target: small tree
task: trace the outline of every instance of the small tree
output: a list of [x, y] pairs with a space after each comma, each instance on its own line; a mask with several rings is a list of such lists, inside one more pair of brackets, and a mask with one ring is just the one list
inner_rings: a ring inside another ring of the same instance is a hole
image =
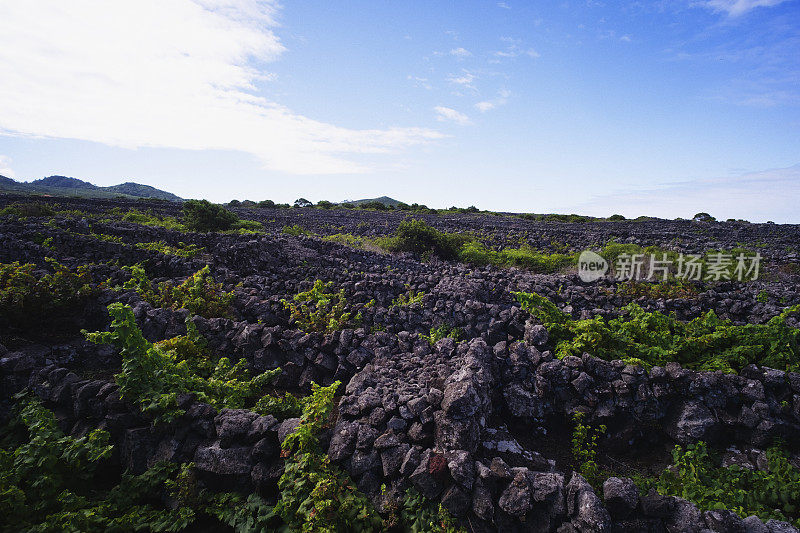
[[257, 204], [259, 208], [274, 208], [275, 206], [275, 202], [271, 200], [263, 200], [258, 202], [258, 204]]
[[191, 230], [204, 232], [213, 231], [222, 231], [230, 229], [239, 219], [235, 214], [225, 209], [219, 205], [210, 203], [206, 200], [190, 200], [184, 203], [183, 212], [184, 224]]
[[716, 221], [716, 218], [707, 213], [703, 212], [694, 215], [693, 219], [694, 221], [707, 222], [712, 222]]
[[304, 198], [300, 198], [294, 201], [294, 207], [298, 208], [311, 207], [312, 203], [308, 200]]
[[330, 209], [334, 207], [334, 205], [331, 201], [322, 200], [317, 203], [317, 207], [319, 207], [325, 209]]

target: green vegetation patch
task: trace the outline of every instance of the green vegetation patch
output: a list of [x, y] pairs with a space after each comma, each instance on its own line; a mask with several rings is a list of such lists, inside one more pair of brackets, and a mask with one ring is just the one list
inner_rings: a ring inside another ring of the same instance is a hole
[[650, 299], [691, 299], [696, 297], [699, 293], [698, 288], [689, 281], [680, 279], [671, 279], [663, 282], [652, 283], [630, 280], [616, 285], [616, 294], [625, 298], [632, 299], [643, 297]]
[[124, 398], [137, 402], [143, 412], [154, 415], [158, 421], [170, 421], [182, 415], [183, 411], [178, 406], [178, 395], [185, 393], [195, 394], [199, 400], [218, 408], [243, 408], [255, 402], [264, 387], [276, 377], [279, 370], [265, 372], [250, 379], [246, 366], [246, 360], [242, 359], [233, 365], [227, 357], [212, 357], [207, 352], [204, 339], [198, 334], [191, 321], [187, 320], [188, 335], [153, 344], [146, 340], [137, 325], [131, 307], [118, 303], [113, 303], [107, 307], [112, 318], [111, 331], [90, 333], [84, 332], [87, 339], [95, 344], [112, 344], [121, 350], [122, 371], [114, 377]]
[[297, 224], [292, 225], [285, 225], [282, 229], [282, 233], [296, 237], [302, 235], [311, 235], [311, 232], [305, 228]]
[[214, 231], [220, 231], [232, 229], [233, 225], [240, 219], [232, 212], [219, 205], [211, 203], [206, 200], [190, 200], [185, 202], [182, 209], [184, 223], [188, 230], [205, 232]]
[[154, 287], [142, 264], [122, 267], [131, 273], [131, 279], [127, 281], [120, 288], [124, 290], [134, 290], [153, 306], [158, 307], [187, 308], [191, 313], [203, 316], [207, 318], [231, 316], [231, 306], [234, 296], [233, 292], [224, 292], [221, 283], [215, 283], [208, 264], [181, 283], [177, 285], [170, 281], [160, 283]]
[[96, 294], [97, 288], [92, 285], [88, 267], [82, 265], [73, 271], [51, 258], [45, 258], [53, 273], [39, 271], [35, 264], [7, 263], [0, 263], [0, 317], [11, 327], [19, 329], [39, 327], [44, 320], [53, 325], [66, 320], [84, 305], [89, 298]]
[[707, 371], [721, 370], [728, 372], [738, 371], [750, 363], [788, 371], [798, 371], [800, 367], [800, 331], [785, 323], [789, 315], [800, 311], [800, 305], [788, 308], [765, 324], [747, 324], [738, 326], [725, 319], [721, 319], [712, 311], [687, 323], [658, 312], [647, 312], [633, 302], [622, 309], [627, 315], [606, 321], [603, 317], [575, 321], [546, 298], [535, 293], [516, 292], [515, 296], [523, 308], [539, 319], [547, 327], [558, 357], [587, 353], [608, 360], [618, 359], [641, 364], [646, 367], [662, 366], [669, 362], [677, 362], [686, 368]]
[[[356, 315], [349, 309], [345, 295], [344, 290], [333, 291], [333, 282], [325, 282], [316, 279], [311, 289], [296, 294], [292, 300], [281, 300], [282, 304], [290, 313], [290, 319], [295, 321], [300, 329], [307, 332], [332, 332], [356, 325], [361, 321], [360, 311]], [[361, 308], [365, 309], [375, 304], [373, 300]]]
[[19, 218], [38, 217], [52, 217], [55, 213], [54, 209], [49, 205], [41, 202], [13, 202], [6, 207], [0, 210], [0, 216], [14, 216]]
[[180, 531], [190, 523], [195, 513], [186, 507], [170, 510], [152, 505], [167, 488], [166, 482], [178, 469], [178, 465], [160, 465], [139, 476], [124, 475], [120, 483], [110, 489], [98, 488], [98, 483], [94, 482], [96, 469], [102, 461], [109, 458], [112, 450], [107, 431], [96, 429], [79, 439], [64, 435], [57, 426], [54, 416], [36, 400], [19, 396], [16, 415], [7, 426], [0, 431], [0, 531], [48, 531], [52, 532], [71, 531]]
[[155, 242], [142, 242], [134, 244], [136, 247], [145, 250], [158, 252], [167, 255], [172, 255], [186, 258], [190, 258], [204, 252], [205, 248], [192, 244], [186, 244], [180, 241], [177, 246], [168, 245], [165, 241], [157, 241]]
[[425, 295], [424, 291], [419, 291], [415, 292], [410, 289], [408, 292], [401, 294], [391, 303], [390, 307], [412, 307], [421, 305]]
[[431, 328], [428, 335], [421, 335], [422, 338], [426, 339], [432, 347], [437, 342], [445, 338], [451, 338], [456, 341], [460, 341], [463, 336], [463, 333], [461, 329], [457, 327], [452, 327], [447, 324], [443, 324]]
[[674, 466], [667, 469], [657, 478], [637, 478], [640, 489], [644, 491], [654, 488], [661, 494], [677, 496], [693, 502], [702, 510], [730, 509], [743, 518], [754, 514], [765, 521], [771, 519], [792, 522], [796, 527], [800, 527], [800, 471], [791, 464], [779, 446], [770, 447], [766, 452], [768, 466], [765, 471], [743, 468], [737, 465], [721, 467], [719, 458], [703, 441], [684, 449], [677, 445], [673, 451]]
[[528, 269], [538, 273], [550, 273], [557, 272], [577, 262], [577, 254], [547, 253], [539, 252], [528, 246], [522, 246], [518, 248], [508, 248], [497, 251], [488, 249], [481, 243], [477, 241], [470, 241], [463, 244], [458, 253], [458, 258], [463, 262], [481, 266], [490, 264], [503, 267], [519, 267]]

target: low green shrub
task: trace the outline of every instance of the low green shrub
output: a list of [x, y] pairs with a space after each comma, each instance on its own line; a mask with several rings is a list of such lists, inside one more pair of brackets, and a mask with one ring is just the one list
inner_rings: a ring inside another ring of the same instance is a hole
[[107, 212], [113, 216], [118, 216], [124, 221], [147, 226], [161, 227], [167, 229], [181, 231], [186, 231], [186, 228], [177, 218], [169, 216], [162, 216], [155, 214], [151, 211], [144, 212], [139, 210], [131, 209], [126, 211], [115, 208]]
[[50, 217], [54, 215], [55, 211], [50, 205], [39, 202], [14, 202], [0, 210], [0, 216], [15, 216], [20, 218], [35, 217]]
[[0, 433], [2, 444], [0, 451], [0, 531], [83, 531], [181, 531], [194, 519], [194, 511], [185, 507], [169, 510], [152, 504], [166, 488], [166, 480], [179, 469], [177, 465], [161, 464], [139, 476], [124, 475], [120, 483], [109, 490], [99, 487], [95, 479], [95, 472], [99, 464], [110, 457], [112, 449], [107, 431], [96, 429], [81, 438], [65, 437], [57, 425], [54, 416], [36, 400], [18, 396], [17, 414]]
[[204, 341], [187, 319], [188, 334], [183, 337], [153, 344], [146, 340], [137, 325], [131, 307], [118, 303], [108, 305], [108, 312], [112, 317], [111, 332], [84, 333], [88, 341], [98, 344], [112, 344], [121, 350], [122, 370], [114, 377], [124, 398], [137, 403], [144, 413], [152, 414], [159, 421], [169, 421], [184, 414], [177, 404], [178, 396], [183, 393], [194, 393], [199, 400], [218, 408], [243, 408], [254, 403], [264, 387], [276, 377], [280, 370], [265, 372], [253, 378], [249, 377], [244, 358], [233, 365], [227, 357], [213, 357], [207, 354]]
[[159, 283], [155, 288], [148, 277], [142, 264], [122, 267], [130, 273], [132, 277], [119, 288], [126, 290], [134, 290], [153, 306], [158, 307], [187, 308], [191, 313], [203, 316], [207, 318], [231, 316], [231, 304], [234, 298], [234, 294], [223, 290], [221, 283], [215, 283], [208, 264], [178, 285], [170, 281]]
[[699, 293], [697, 287], [687, 280], [676, 278], [671, 278], [667, 281], [652, 283], [632, 280], [620, 283], [616, 286], [616, 294], [629, 299], [636, 299], [643, 297], [650, 299], [691, 299], [696, 297]]
[[661, 494], [677, 496], [693, 502], [702, 510], [730, 509], [743, 518], [754, 514], [765, 521], [771, 519], [788, 521], [800, 528], [800, 471], [789, 462], [778, 446], [767, 449], [768, 468], [764, 471], [756, 469], [752, 470], [735, 465], [722, 467], [718, 458], [708, 448], [703, 441], [685, 448], [676, 446], [673, 452], [674, 466], [667, 469], [656, 479], [646, 479], [640, 482], [640, 489], [647, 490], [654, 488]]
[[415, 489], [411, 488], [406, 491], [398, 510], [393, 513], [398, 516], [390, 516], [388, 522], [396, 528], [402, 531], [408, 531], [416, 533], [466, 533], [467, 530], [459, 526], [453, 517], [441, 504], [437, 505], [426, 498]]
[[282, 228], [282, 233], [296, 237], [302, 235], [311, 235], [311, 232], [305, 228], [297, 224], [291, 225], [292, 226], [287, 225]]
[[410, 290], [408, 292], [401, 294], [391, 303], [390, 307], [411, 307], [421, 305], [425, 295], [424, 291], [419, 291], [415, 292]]
[[324, 428], [333, 405], [333, 396], [341, 382], [337, 381], [327, 388], [312, 383], [312, 393], [304, 408], [300, 424], [283, 442], [281, 455], [286, 458], [284, 473], [279, 481], [280, 499], [273, 512], [281, 518], [290, 531], [357, 531], [361, 532], [378, 531], [382, 529], [382, 520], [368, 499], [356, 489], [351, 480], [336, 466], [331, 464], [327, 454], [322, 451], [318, 439], [319, 432]]
[[462, 338], [463, 334], [462, 330], [457, 327], [452, 327], [447, 324], [443, 324], [431, 328], [428, 335], [421, 335], [421, 337], [427, 340], [430, 345], [434, 345], [438, 341], [449, 337], [458, 342]]
[[253, 234], [262, 233], [264, 230], [263, 224], [257, 221], [242, 219], [238, 219], [231, 227], [230, 232], [240, 234]]
[[142, 249], [161, 253], [165, 255], [172, 255], [186, 258], [190, 258], [204, 252], [205, 248], [192, 244], [186, 244], [180, 241], [177, 246], [168, 245], [165, 241], [156, 241], [154, 242], [142, 242], [134, 244], [136, 247]]
[[39, 271], [35, 264], [0, 263], [0, 323], [5, 322], [7, 326], [16, 329], [40, 328], [42, 323], [47, 323], [52, 327], [60, 327], [82, 309], [88, 299], [97, 293], [97, 287], [92, 284], [88, 266], [81, 265], [74, 272], [51, 258], [45, 258], [53, 273]]
[[658, 312], [647, 312], [633, 302], [622, 309], [627, 314], [607, 321], [602, 317], [575, 321], [546, 298], [535, 293], [516, 292], [515, 296], [523, 308], [541, 320], [548, 330], [558, 356], [579, 355], [585, 352], [607, 360], [622, 359], [633, 359], [647, 366], [662, 366], [669, 362], [677, 362], [686, 368], [708, 371], [722, 370], [728, 372], [738, 371], [750, 363], [788, 371], [800, 370], [800, 331], [785, 323], [789, 315], [800, 311], [800, 305], [790, 307], [764, 324], [733, 325], [729, 320], [721, 319], [712, 311], [687, 323]]
[[307, 332], [329, 332], [343, 329], [350, 325], [355, 325], [360, 317], [358, 315], [354, 317], [348, 308], [344, 290], [333, 292], [333, 282], [324, 282], [316, 279], [312, 288], [295, 295], [292, 300], [281, 300], [282, 304], [290, 313], [290, 319], [295, 321], [300, 329]]

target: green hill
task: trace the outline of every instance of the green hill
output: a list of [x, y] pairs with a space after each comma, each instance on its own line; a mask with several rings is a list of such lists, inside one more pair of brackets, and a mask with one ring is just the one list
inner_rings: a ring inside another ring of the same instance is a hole
[[178, 202], [184, 201], [183, 199], [171, 193], [146, 185], [131, 182], [105, 187], [97, 186], [91, 183], [75, 178], [63, 176], [51, 176], [29, 182], [19, 182], [0, 175], [0, 193], [9, 193], [60, 196], [72, 196], [92, 198], [112, 198], [121, 196], [127, 198], [150, 198]]
[[368, 199], [364, 199], [352, 201], [345, 201], [341, 203], [349, 203], [355, 205], [359, 205], [372, 202], [379, 202], [384, 204], [388, 206], [395, 207], [403, 202], [401, 202], [386, 196], [382, 196], [378, 198]]

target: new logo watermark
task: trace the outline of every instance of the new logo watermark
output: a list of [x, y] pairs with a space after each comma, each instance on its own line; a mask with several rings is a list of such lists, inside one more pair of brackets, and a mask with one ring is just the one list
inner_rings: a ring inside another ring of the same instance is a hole
[[608, 262], [601, 256], [593, 251], [586, 250], [580, 254], [578, 262], [578, 275], [583, 282], [593, 282], [605, 276], [608, 271]]
[[[700, 281], [717, 281], [726, 280], [753, 281], [758, 279], [761, 261], [761, 253], [747, 253], [741, 252], [736, 255], [722, 252], [713, 252], [705, 255], [693, 254], [646, 254], [630, 254], [624, 253], [617, 256], [614, 266], [614, 278], [619, 281], [652, 280], [666, 281], [670, 275], [678, 279]], [[593, 282], [605, 277], [609, 270], [608, 262], [601, 255], [589, 250], [581, 252], [578, 261], [578, 276], [584, 282]]]

